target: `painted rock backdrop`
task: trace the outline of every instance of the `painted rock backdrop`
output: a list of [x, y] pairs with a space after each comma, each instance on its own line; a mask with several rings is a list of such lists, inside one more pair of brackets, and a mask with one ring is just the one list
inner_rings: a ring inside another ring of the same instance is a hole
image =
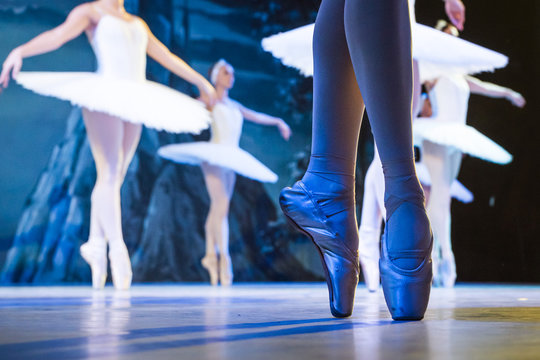
[[[271, 6], [251, 1], [221, 1], [217, 4], [211, 1], [126, 1], [126, 8], [144, 18], [158, 38], [201, 72], [222, 56], [226, 58], [236, 67], [237, 83], [232, 96], [250, 106], [285, 118], [293, 128], [295, 142], [286, 145], [279, 137], [276, 130], [246, 124], [241, 145], [264, 161], [280, 175], [280, 182], [272, 187], [238, 176], [230, 210], [230, 247], [236, 281], [297, 280], [301, 281], [322, 280], [322, 271], [317, 254], [309, 240], [294, 231], [285, 223], [276, 203], [279, 188], [292, 183], [303, 171], [307, 163], [310, 138], [311, 80], [302, 78], [293, 70], [284, 68], [268, 54], [260, 50], [259, 41], [264, 36], [284, 29], [285, 23], [297, 21], [299, 25], [314, 18], [316, 6], [303, 13], [288, 10], [282, 19]], [[200, 135], [176, 135], [144, 129], [141, 141], [122, 188], [122, 204], [124, 236], [130, 253], [136, 282], [165, 281], [208, 281], [208, 275], [199, 263], [204, 251], [204, 224], [209, 205], [209, 200], [199, 167], [171, 163], [158, 157], [155, 153], [160, 146], [171, 143], [208, 139], [208, 131]], [[12, 246], [8, 252], [1, 276], [2, 283], [33, 283], [90, 282], [90, 270], [79, 254], [79, 246], [87, 240], [91, 191], [95, 180], [95, 168], [86, 137], [80, 109], [74, 108], [68, 118], [64, 137], [55, 147], [46, 166], [28, 199]], [[148, 77], [193, 95], [193, 89], [154, 62], [148, 61]], [[17, 16], [33, 15], [41, 9], [24, 8]], [[372, 151], [364, 151], [365, 157], [360, 164], [364, 169]], [[369, 141], [363, 141], [364, 146], [369, 150]]]

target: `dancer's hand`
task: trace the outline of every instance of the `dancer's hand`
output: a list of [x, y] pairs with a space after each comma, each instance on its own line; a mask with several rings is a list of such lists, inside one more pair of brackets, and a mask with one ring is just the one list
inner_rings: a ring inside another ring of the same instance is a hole
[[514, 91], [510, 91], [508, 95], [507, 94], [507, 99], [515, 106], [522, 108], [525, 106], [526, 102], [526, 101], [523, 96], [519, 93]]
[[199, 86], [198, 84], [198, 89], [200, 93], [200, 98], [207, 106], [210, 109], [214, 106], [217, 99], [216, 91], [212, 85], [206, 81], [203, 81]]
[[280, 118], [277, 124], [278, 129], [282, 137], [287, 141], [288, 141], [292, 133], [291, 129], [285, 121], [281, 119]]
[[[0, 83], [3, 88], [7, 88], [10, 78], [10, 73], [13, 78], [16, 78], [22, 66], [22, 56], [20, 50], [17, 48], [10, 53], [4, 62], [2, 67], [2, 71], [0, 75]], [[1, 93], [1, 87], [0, 90]]]
[[445, 8], [447, 15], [453, 24], [461, 31], [463, 30], [465, 21], [465, 6], [461, 0], [445, 0]]

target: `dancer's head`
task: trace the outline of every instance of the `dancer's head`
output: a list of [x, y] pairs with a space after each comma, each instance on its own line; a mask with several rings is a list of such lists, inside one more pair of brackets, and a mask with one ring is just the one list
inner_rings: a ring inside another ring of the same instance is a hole
[[454, 36], [459, 37], [459, 30], [452, 24], [446, 21], [441, 19], [440, 21], [439, 19], [435, 27], [436, 29], [444, 32], [450, 35]]
[[223, 88], [227, 90], [231, 89], [233, 87], [235, 80], [234, 69], [225, 59], [220, 59], [211, 67], [210, 72], [210, 80], [214, 87], [219, 88]]

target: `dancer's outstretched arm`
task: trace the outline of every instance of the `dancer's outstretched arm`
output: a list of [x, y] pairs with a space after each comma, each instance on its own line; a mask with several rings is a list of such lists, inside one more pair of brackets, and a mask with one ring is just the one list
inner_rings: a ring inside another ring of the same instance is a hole
[[199, 89], [202, 100], [209, 106], [213, 106], [215, 102], [216, 98], [215, 88], [200, 74], [193, 69], [184, 61], [169, 51], [169, 49], [154, 36], [147, 25], [143, 22], [147, 30], [148, 36], [148, 42], [147, 51], [148, 55], [159, 63], [164, 67], [178, 76], [193, 84]]
[[46, 53], [57, 49], [67, 42], [75, 38], [88, 28], [92, 23], [93, 10], [90, 3], [77, 6], [73, 9], [63, 23], [52, 29], [42, 33], [26, 43], [15, 48], [10, 53], [4, 62], [0, 78], [0, 83], [4, 89], [7, 87], [11, 76], [16, 77], [22, 66], [22, 61], [24, 58]]
[[490, 97], [497, 98], [505, 98], [508, 100], [514, 105], [521, 108], [525, 106], [526, 102], [523, 96], [519, 93], [508, 88], [497, 85], [487, 82], [482, 81], [469, 75], [466, 79], [469, 85], [471, 93], [477, 94]]
[[290, 137], [292, 132], [290, 128], [284, 120], [280, 118], [275, 117], [249, 109], [238, 103], [237, 104], [244, 118], [255, 123], [265, 125], [276, 126], [278, 129], [282, 137], [287, 141]]

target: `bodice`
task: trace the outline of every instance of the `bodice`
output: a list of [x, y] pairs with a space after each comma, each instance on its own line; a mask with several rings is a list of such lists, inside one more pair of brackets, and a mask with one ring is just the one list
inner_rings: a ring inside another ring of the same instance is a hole
[[470, 93], [470, 89], [465, 77], [460, 75], [451, 75], [447, 76], [443, 76], [439, 78], [429, 94], [430, 100], [432, 104], [433, 115], [436, 120], [458, 122], [465, 124], [467, 116], [468, 104]]
[[210, 142], [234, 146], [238, 146], [242, 130], [243, 122], [243, 117], [238, 107], [233, 104], [216, 103], [212, 112], [211, 137]]
[[142, 22], [137, 17], [130, 21], [106, 14], [102, 16], [95, 28], [91, 43], [97, 59], [98, 67], [97, 72], [105, 76], [139, 81], [145, 79], [146, 63], [146, 51], [148, 39], [146, 30]]

